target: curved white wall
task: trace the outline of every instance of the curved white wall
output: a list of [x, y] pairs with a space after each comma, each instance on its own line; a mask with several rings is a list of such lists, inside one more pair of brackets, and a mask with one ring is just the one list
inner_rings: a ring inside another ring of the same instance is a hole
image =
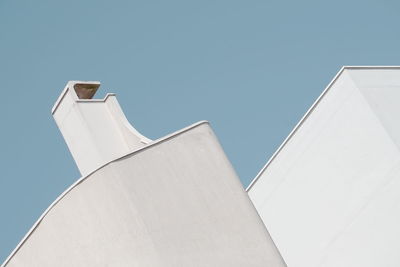
[[141, 266], [230, 266], [285, 266], [270, 237], [208, 124], [201, 123], [111, 163], [94, 172], [75, 186], [50, 209], [27, 239], [5, 266], [9, 267], [20, 266]]
[[201, 122], [164, 138], [151, 142], [140, 134], [127, 122], [114, 97], [109, 95], [103, 100], [86, 100], [93, 96], [99, 85], [95, 82], [70, 82], [53, 109], [53, 114], [80, 169], [85, 176], [73, 185], [52, 204], [5, 262], [2, 267], [106, 266], [171, 267], [184, 266], [253, 267], [281, 267], [286, 266], [255, 209], [207, 122]]

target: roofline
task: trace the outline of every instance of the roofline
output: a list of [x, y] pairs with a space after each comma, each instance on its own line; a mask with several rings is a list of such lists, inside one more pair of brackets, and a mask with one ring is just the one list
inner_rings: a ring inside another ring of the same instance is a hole
[[6, 259], [0, 267], [5, 267], [9, 262], [12, 259], [22, 246], [29, 238], [40, 224], [48, 213], [50, 212], [52, 208], [56, 206], [67, 194], [84, 181], [89, 178], [92, 174], [112, 163], [143, 151], [176, 137], [188, 131], [198, 127], [204, 124], [211, 124], [207, 121], [203, 120], [170, 134], [156, 140], [152, 142], [145, 146], [121, 156], [102, 165], [85, 176], [81, 177], [62, 193], [52, 203], [42, 214], [27, 233], [18, 244], [16, 247]]
[[259, 172], [256, 176], [246, 188], [246, 193], [251, 189], [261, 176], [276, 157], [301, 126], [310, 115], [315, 108], [322, 99], [344, 71], [345, 70], [354, 70], [377, 69], [400, 69], [400, 66], [343, 66], [328, 85], [317, 99], [307, 111], [305, 114], [295, 126], [283, 142], [269, 159], [262, 169]]

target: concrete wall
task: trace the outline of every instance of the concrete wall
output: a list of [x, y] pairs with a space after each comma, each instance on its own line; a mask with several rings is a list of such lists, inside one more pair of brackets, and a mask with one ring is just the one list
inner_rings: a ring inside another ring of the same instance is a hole
[[[225, 154], [213, 132], [207, 122], [201, 122], [190, 127], [141, 147], [92, 171], [74, 184], [51, 205], [3, 265], [8, 267], [33, 266], [43, 267], [66, 266], [136, 266], [140, 267], [149, 266], [192, 266], [241, 267], [245, 266], [276, 267], [286, 266]], [[73, 128], [62, 128], [63, 134], [67, 132], [70, 139], [67, 143], [75, 145], [74, 138], [79, 138], [80, 134], [73, 136]], [[101, 158], [103, 151], [92, 150], [90, 155]], [[97, 140], [96, 131], [81, 133]], [[73, 126], [78, 124], [59, 120], [59, 124]], [[84, 153], [81, 147], [73, 146], [72, 150], [78, 153]], [[84, 166], [87, 163], [98, 164], [102, 161], [88, 161], [83, 157]], [[101, 125], [101, 118], [96, 118], [89, 121], [98, 121]], [[87, 111], [82, 109], [80, 114], [87, 115]], [[73, 107], [71, 112], [80, 115]], [[97, 113], [88, 113], [95, 118]], [[80, 156], [75, 158], [80, 165]], [[118, 142], [122, 139], [109, 139]], [[88, 103], [95, 106], [99, 103]], [[97, 129], [97, 125], [89, 129]]]
[[258, 176], [248, 190], [249, 195], [266, 225], [288, 266], [338, 266], [345, 267], [400, 266], [400, 181], [400, 69], [396, 67], [374, 67], [349, 68], [343, 69]]

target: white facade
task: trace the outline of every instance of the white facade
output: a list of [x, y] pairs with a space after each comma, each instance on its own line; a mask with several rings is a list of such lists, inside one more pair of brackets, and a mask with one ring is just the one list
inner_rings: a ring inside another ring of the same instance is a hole
[[8, 267], [33, 266], [43, 267], [66, 266], [155, 266], [211, 266], [222, 267], [242, 266], [277, 267], [286, 266], [255, 209], [207, 122], [201, 122], [158, 140], [151, 141], [141, 135], [128, 124], [114, 96], [109, 96], [100, 101], [90, 100], [99, 84], [91, 82], [70, 82], [52, 111], [83, 176], [54, 202], [41, 217], [3, 265]]
[[400, 67], [345, 67], [340, 72], [248, 188], [248, 193], [288, 266], [297, 267], [331, 266], [336, 267], [365, 267], [371, 266], [400, 267], [400, 120]]

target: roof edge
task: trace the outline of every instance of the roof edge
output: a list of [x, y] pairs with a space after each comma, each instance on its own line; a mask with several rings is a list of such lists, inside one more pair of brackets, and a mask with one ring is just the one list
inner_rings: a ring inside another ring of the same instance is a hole
[[266, 168], [269, 166], [279, 153], [292, 137], [308, 117], [310, 115], [317, 105], [333, 85], [344, 71], [345, 70], [351, 70], [384, 69], [400, 69], [400, 65], [386, 66], [381, 65], [373, 66], [374, 65], [366, 66], [353, 66], [349, 65], [347, 66], [343, 66], [316, 100], [306, 112], [300, 120], [282, 143], [255, 177], [246, 188], [246, 192], [250, 192], [249, 191], [259, 179], [261, 175], [265, 172]]
[[49, 212], [71, 191], [81, 183], [90, 177], [94, 173], [112, 163], [143, 151], [169, 140], [174, 138], [182, 134], [200, 126], [204, 124], [210, 124], [207, 120], [202, 120], [163, 137], [156, 140], [143, 147], [128, 153], [124, 155], [114, 159], [102, 165], [96, 169], [84, 176], [80, 178], [76, 181], [57, 197], [42, 214], [39, 218], [18, 244], [15, 248], [6, 259], [0, 266], [1, 267], [5, 267], [29, 238], [40, 224]]

